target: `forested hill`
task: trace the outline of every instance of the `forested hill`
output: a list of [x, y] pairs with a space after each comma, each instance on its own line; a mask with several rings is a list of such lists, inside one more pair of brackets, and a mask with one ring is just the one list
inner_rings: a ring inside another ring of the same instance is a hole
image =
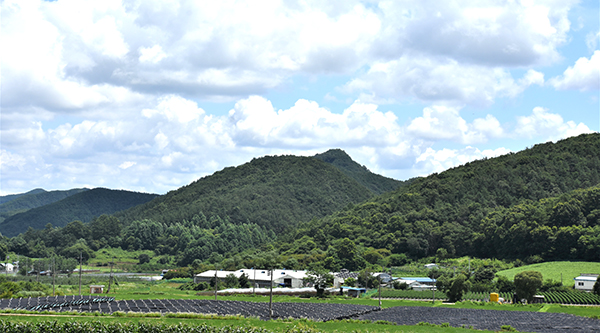
[[[591, 253], [596, 253], [594, 260], [600, 260], [600, 227], [599, 223], [600, 191], [597, 186], [600, 182], [600, 133], [579, 136], [554, 143], [540, 144], [520, 152], [474, 162], [424, 178], [367, 202], [324, 218], [305, 223], [293, 232], [281, 238], [279, 244], [294, 243], [306, 236], [302, 242], [313, 241], [323, 250], [345, 238], [365, 247], [388, 249], [395, 253], [406, 253], [413, 257], [439, 254], [443, 255], [471, 255], [479, 257], [519, 257], [536, 255], [549, 259], [567, 258], [572, 259], [588, 258]], [[335, 256], [328, 262], [337, 262]], [[293, 249], [301, 244], [291, 244]], [[581, 193], [576, 189], [587, 189]]]
[[26, 193], [2, 197], [3, 202], [0, 206], [0, 223], [10, 216], [27, 211], [27, 210], [40, 207], [49, 204], [56, 202], [78, 193], [89, 190], [86, 188], [78, 188], [78, 189], [47, 191], [40, 189], [35, 189]]
[[362, 166], [354, 161], [347, 153], [340, 149], [331, 149], [324, 153], [315, 155], [314, 157], [332, 165], [336, 167], [348, 176], [354, 179], [361, 184], [377, 195], [387, 192], [395, 190], [399, 187], [404, 184], [404, 182], [390, 178], [385, 177], [371, 172], [364, 166]]
[[0, 223], [0, 234], [11, 237], [26, 231], [30, 227], [37, 229], [42, 229], [49, 223], [56, 227], [63, 227], [68, 223], [77, 220], [84, 222], [89, 222], [95, 217], [105, 214], [111, 214], [149, 201], [156, 197], [156, 194], [150, 194], [118, 190], [112, 190], [101, 188], [90, 189], [67, 197], [61, 200], [8, 217], [4, 222]]
[[[333, 165], [312, 157], [282, 156], [266, 156], [236, 167], [230, 167], [198, 180], [175, 191], [170, 192], [148, 203], [121, 213], [117, 215], [125, 225], [135, 220], [148, 219], [167, 224], [192, 220], [195, 215], [202, 213], [209, 217], [215, 215], [228, 218], [233, 224], [254, 223], [274, 231], [279, 232], [302, 221], [325, 216], [352, 204], [363, 202], [374, 195], [371, 191]], [[390, 185], [374, 185], [379, 188]], [[385, 183], [389, 182], [386, 178], [382, 177]]]
[[36, 188], [36, 189], [23, 193], [15, 194], [0, 196], [0, 205], [5, 203], [16, 199], [22, 196], [32, 194], [36, 194], [46, 192], [45, 190], [40, 188]]

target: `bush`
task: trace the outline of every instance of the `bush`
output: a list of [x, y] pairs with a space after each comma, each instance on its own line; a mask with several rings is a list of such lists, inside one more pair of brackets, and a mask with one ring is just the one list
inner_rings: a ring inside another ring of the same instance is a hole
[[508, 292], [514, 292], [515, 288], [514, 283], [504, 276], [499, 276], [496, 283], [496, 288], [499, 292], [503, 293]]
[[408, 284], [406, 282], [394, 281], [393, 284], [392, 283], [394, 289], [399, 290], [407, 290], [408, 288]]
[[470, 284], [467, 278], [464, 274], [457, 274], [455, 278], [451, 278], [446, 275], [442, 276], [437, 280], [436, 285], [437, 289], [444, 292], [448, 298], [450, 302], [454, 302], [459, 301], [462, 299], [464, 293], [470, 289]]
[[150, 256], [148, 254], [144, 253], [143, 253], [138, 256], [139, 263], [140, 265], [142, 264], [149, 263], [150, 261]]

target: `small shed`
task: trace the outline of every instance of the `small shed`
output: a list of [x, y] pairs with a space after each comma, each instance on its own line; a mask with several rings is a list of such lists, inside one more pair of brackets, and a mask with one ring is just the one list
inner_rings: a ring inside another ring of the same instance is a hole
[[104, 291], [104, 285], [90, 285], [90, 293], [93, 294], [102, 294]]
[[592, 291], [595, 283], [599, 275], [597, 274], [582, 274], [579, 276], [574, 278], [575, 282], [575, 289], [579, 290], [588, 291]]

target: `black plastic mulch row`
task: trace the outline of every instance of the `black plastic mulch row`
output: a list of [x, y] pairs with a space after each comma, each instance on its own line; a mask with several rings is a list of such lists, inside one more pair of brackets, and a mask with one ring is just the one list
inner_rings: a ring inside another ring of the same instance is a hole
[[429, 307], [392, 307], [381, 311], [373, 312], [360, 316], [359, 319], [378, 320], [384, 320], [396, 323], [400, 325], [415, 325], [421, 322], [427, 322], [433, 324], [449, 323], [452, 327], [467, 327], [471, 326], [475, 329], [499, 331], [503, 325], [509, 325], [519, 331], [534, 332], [600, 332], [600, 320], [596, 319], [575, 316], [570, 314], [514, 311], [467, 309], [461, 309]]
[[[436, 324], [448, 323], [455, 327], [472, 327], [476, 329], [498, 330], [504, 325], [508, 325], [520, 331], [539, 332], [600, 332], [600, 320], [564, 314], [513, 311], [419, 307], [395, 307], [377, 311], [378, 307], [358, 305], [315, 303], [273, 303], [273, 318], [305, 318], [322, 321], [350, 318], [368, 319], [373, 321], [382, 320], [393, 322], [403, 325], [415, 325], [421, 322]], [[92, 302], [98, 297], [90, 296], [59, 296], [53, 297], [10, 299], [0, 299], [0, 308], [28, 308], [45, 304], [66, 304], [49, 310], [60, 312], [71, 311], [112, 313], [117, 311], [130, 312], [191, 313], [226, 315], [239, 315], [264, 319], [269, 319], [269, 303], [259, 302], [199, 300], [167, 299], [131, 300]]]
[[[241, 315], [247, 317], [258, 317], [262, 319], [269, 319], [269, 304], [262, 302], [229, 301], [169, 299], [125, 300], [117, 301], [112, 298], [101, 298], [86, 296], [70, 296], [69, 298], [61, 297], [47, 297], [0, 300], [0, 308], [23, 309], [38, 311], [50, 310], [58, 312], [71, 311], [112, 313], [118, 311], [128, 312], [187, 313], [215, 314], [220, 315]], [[320, 321], [324, 321], [354, 317], [378, 309], [377, 307], [371, 306], [339, 304], [303, 303], [272, 303], [273, 318], [306, 318]]]

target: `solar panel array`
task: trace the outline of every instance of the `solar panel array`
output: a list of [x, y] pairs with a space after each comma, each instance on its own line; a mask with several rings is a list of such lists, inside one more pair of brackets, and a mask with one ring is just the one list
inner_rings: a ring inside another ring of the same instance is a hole
[[[130, 312], [157, 313], [193, 313], [227, 315], [241, 315], [247, 317], [258, 317], [262, 319], [269, 319], [269, 304], [262, 302], [228, 301], [177, 299], [116, 300], [111, 297], [77, 296], [56, 296], [49, 297], [6, 299], [0, 300], [0, 308], [17, 309], [23, 309], [35, 311], [42, 311], [46, 310], [59, 312], [68, 311], [112, 313], [117, 311]], [[348, 318], [371, 312], [379, 308], [371, 306], [344, 304], [307, 303], [272, 303], [273, 318], [306, 318], [323, 321]]]

